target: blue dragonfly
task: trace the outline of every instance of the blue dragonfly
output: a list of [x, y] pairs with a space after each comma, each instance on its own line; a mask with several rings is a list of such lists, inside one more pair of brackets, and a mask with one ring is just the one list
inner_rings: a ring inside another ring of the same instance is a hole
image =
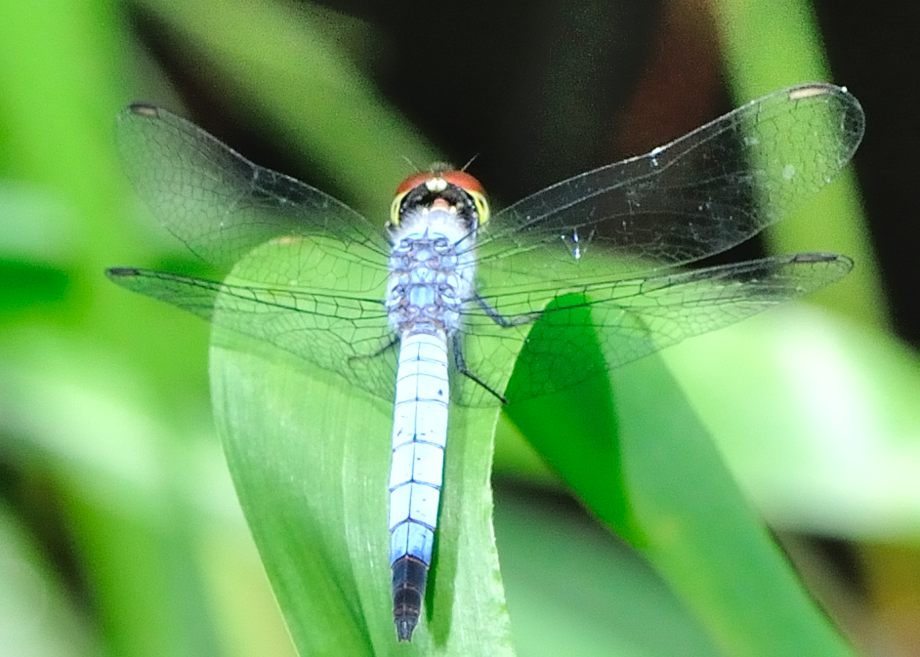
[[[553, 393], [684, 339], [719, 328], [832, 283], [852, 269], [851, 259], [831, 253], [802, 253], [693, 269], [683, 267], [746, 241], [829, 183], [850, 160], [864, 133], [864, 116], [858, 101], [844, 87], [811, 83], [777, 91], [751, 102], [654, 151], [566, 179], [492, 214], [483, 186], [470, 173], [439, 163], [399, 184], [387, 222], [372, 222], [329, 195], [289, 176], [256, 165], [194, 124], [153, 105], [133, 104], [120, 113], [116, 134], [129, 177], [166, 229], [224, 277], [214, 280], [131, 267], [110, 268], [107, 275], [119, 285], [180, 307], [226, 328], [293, 354], [308, 368], [329, 369], [348, 383], [394, 404], [389, 502], [390, 555], [394, 618], [398, 640], [409, 641], [418, 622], [435, 541], [450, 404], [496, 404]], [[512, 400], [505, 397], [510, 363], [524, 346], [537, 351], [517, 378]], [[586, 359], [572, 329], [590, 329], [604, 358]], [[530, 330], [540, 323], [540, 341], [530, 340]]]

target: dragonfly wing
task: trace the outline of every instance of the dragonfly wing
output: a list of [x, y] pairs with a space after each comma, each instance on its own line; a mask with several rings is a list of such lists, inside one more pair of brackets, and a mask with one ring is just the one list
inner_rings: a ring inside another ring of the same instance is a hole
[[165, 227], [199, 257], [225, 273], [253, 247], [279, 236], [319, 237], [338, 240], [350, 255], [385, 268], [388, 245], [382, 231], [340, 201], [291, 177], [254, 164], [197, 126], [163, 109], [143, 104], [134, 104], [122, 111], [118, 118], [116, 132], [119, 150], [129, 176], [139, 193]]
[[481, 290], [485, 295], [541, 282], [566, 281], [581, 276], [600, 252], [620, 258], [620, 273], [635, 275], [642, 266], [647, 272], [649, 261], [663, 267], [684, 264], [723, 251], [755, 235], [832, 180], [852, 156], [864, 133], [864, 114], [857, 100], [843, 88], [822, 84], [810, 84], [777, 91], [752, 102], [648, 154], [597, 169], [553, 185], [502, 210], [481, 228], [478, 241]]
[[[600, 373], [696, 335], [715, 330], [822, 287], [841, 278], [853, 267], [850, 258], [832, 254], [798, 254], [641, 278], [592, 283], [567, 290], [557, 296], [535, 293], [510, 293], [482, 297], [478, 308], [471, 302], [464, 317], [466, 367], [488, 385], [503, 390], [507, 379], [507, 364], [523, 349], [515, 365], [517, 378], [512, 401], [544, 395], [570, 387]], [[472, 405], [489, 404], [490, 393], [466, 381], [461, 401]], [[532, 311], [536, 304], [547, 306], [541, 311]]]
[[253, 338], [290, 353], [312, 366], [317, 366], [344, 376], [350, 383], [375, 395], [391, 400], [395, 379], [396, 352], [385, 309], [379, 297], [354, 296], [338, 292], [331, 294], [316, 290], [236, 284], [232, 282], [218, 282], [170, 273], [134, 268], [114, 268], [106, 272], [114, 282], [129, 289], [170, 303], [212, 322], [221, 329]]

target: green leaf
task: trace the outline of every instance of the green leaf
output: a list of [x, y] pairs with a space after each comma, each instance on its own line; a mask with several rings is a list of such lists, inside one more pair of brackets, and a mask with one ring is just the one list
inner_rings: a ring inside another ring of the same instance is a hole
[[646, 556], [652, 566], [696, 615], [724, 655], [779, 655], [799, 654], [848, 655], [852, 653], [808, 595], [730, 477], [699, 419], [658, 357], [649, 357], [618, 370], [608, 383], [615, 396], [604, 395], [605, 381], [595, 381], [579, 390], [508, 408], [509, 415], [594, 514]]
[[743, 487], [774, 527], [870, 541], [913, 540], [920, 532], [920, 458], [916, 438], [920, 433], [920, 406], [916, 404], [920, 381], [917, 354], [891, 337], [799, 303], [670, 350], [663, 354]]
[[[733, 93], [739, 103], [774, 89], [809, 80], [832, 80], [813, 3], [806, 0], [775, 0], [771, 2], [749, 2], [745, 0], [719, 0], [712, 5], [713, 16], [718, 30]], [[818, 295], [824, 304], [867, 324], [884, 328], [888, 323], [886, 302], [877, 261], [855, 180], [855, 171], [851, 168], [842, 172], [841, 179], [824, 193], [802, 205], [794, 214], [803, 221], [786, 220], [771, 227], [764, 233], [770, 251], [776, 253], [820, 249], [849, 255], [857, 265], [844, 285], [829, 288]], [[861, 90], [852, 89], [858, 98]]]
[[520, 654], [532, 657], [555, 657], [563, 653], [585, 657], [658, 657], [664, 655], [699, 657], [720, 654], [700, 622], [636, 551], [619, 541], [585, 514], [575, 512], [570, 501], [555, 495], [497, 485], [495, 523], [516, 646]]
[[83, 620], [67, 596], [65, 588], [56, 578], [37, 547], [30, 542], [26, 528], [19, 525], [9, 509], [0, 505], [0, 581], [4, 582], [0, 590], [0, 644], [3, 654], [21, 657], [72, 657], [94, 654], [97, 649]]
[[141, 403], [143, 386], [129, 376], [131, 364], [116, 364], [111, 356], [73, 339], [67, 332], [34, 331], [7, 334], [0, 341], [0, 414], [4, 419], [4, 435], [0, 443], [0, 458], [24, 472], [34, 472], [52, 484], [82, 571], [91, 574], [96, 613], [104, 619], [101, 639], [113, 654], [158, 655], [219, 654], [207, 600], [212, 592], [204, 590], [196, 545], [203, 515], [189, 503], [221, 491], [212, 479], [200, 497], [184, 485], [193, 450], [169, 448], [180, 429], [155, 419]]
[[[179, 45], [196, 67], [207, 61], [208, 70], [225, 84], [224, 92], [236, 93], [235, 103], [263, 115], [264, 121], [282, 139], [318, 162], [334, 182], [347, 191], [350, 202], [371, 217], [387, 209], [381, 206], [379, 189], [393, 187], [408, 171], [404, 157], [424, 164], [441, 158], [354, 64], [341, 36], [355, 27], [353, 22], [346, 25], [343, 17], [306, 6], [296, 8], [284, 3], [243, 3], [215, 0], [193, 3], [176, 3], [163, 0], [143, 0], [142, 5], [185, 39]], [[376, 43], [374, 35], [354, 40], [359, 44]]]
[[489, 482], [496, 410], [452, 410], [444, 488], [436, 548], [423, 617], [410, 648], [397, 644], [392, 618], [387, 521], [387, 482], [390, 452], [391, 408], [386, 402], [349, 388], [334, 374], [307, 369], [302, 362], [249, 345], [242, 338], [217, 334], [210, 355], [215, 414], [237, 491], [288, 627], [301, 655], [370, 655], [409, 654], [474, 656], [511, 654], [510, 634], [491, 522], [491, 491]]

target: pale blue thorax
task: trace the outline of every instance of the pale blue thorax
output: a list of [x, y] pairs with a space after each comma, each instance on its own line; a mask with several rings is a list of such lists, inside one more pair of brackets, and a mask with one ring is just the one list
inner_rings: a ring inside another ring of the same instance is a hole
[[408, 555], [429, 566], [431, 560], [442, 479], [448, 420], [449, 390], [449, 342], [459, 327], [462, 302], [471, 296], [475, 267], [472, 236], [454, 211], [438, 208], [423, 208], [406, 213], [392, 236], [393, 246], [390, 259], [390, 274], [386, 304], [391, 325], [400, 339], [393, 421], [389, 522], [391, 563]]

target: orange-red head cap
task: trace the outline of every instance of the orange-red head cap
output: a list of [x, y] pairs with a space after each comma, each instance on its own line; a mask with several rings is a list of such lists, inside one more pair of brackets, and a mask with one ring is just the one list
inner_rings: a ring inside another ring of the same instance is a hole
[[473, 176], [465, 171], [455, 170], [445, 165], [436, 163], [432, 166], [430, 171], [420, 172], [410, 175], [398, 185], [391, 209], [390, 223], [397, 226], [400, 222], [400, 213], [403, 200], [408, 193], [422, 185], [426, 187], [429, 192], [436, 194], [443, 191], [451, 184], [466, 193], [473, 201], [478, 217], [478, 223], [481, 225], [489, 219], [489, 207], [482, 184]]

